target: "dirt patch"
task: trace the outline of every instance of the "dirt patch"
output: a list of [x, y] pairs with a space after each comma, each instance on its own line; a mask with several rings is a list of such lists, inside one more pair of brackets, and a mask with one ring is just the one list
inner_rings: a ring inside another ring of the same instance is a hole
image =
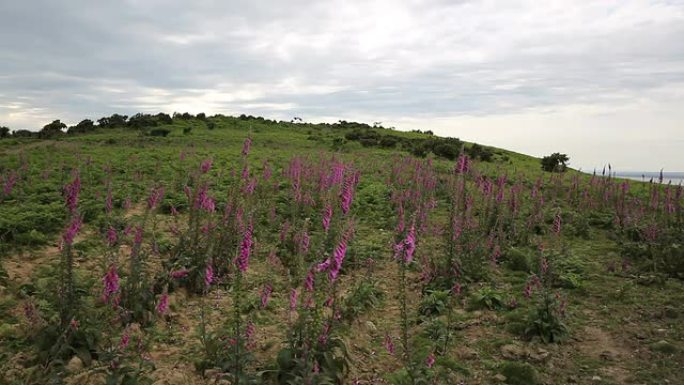
[[583, 329], [582, 339], [578, 344], [579, 351], [584, 355], [591, 358], [605, 362], [605, 366], [602, 367], [601, 371], [604, 376], [611, 379], [617, 383], [626, 384], [629, 377], [629, 372], [624, 366], [624, 362], [631, 360], [633, 358], [630, 350], [626, 347], [618, 342], [607, 332], [595, 326], [588, 326]]

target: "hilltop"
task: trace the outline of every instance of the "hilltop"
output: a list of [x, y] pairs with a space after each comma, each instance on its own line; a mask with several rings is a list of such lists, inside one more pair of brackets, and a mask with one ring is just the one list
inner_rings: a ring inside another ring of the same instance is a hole
[[375, 125], [342, 121], [331, 125], [276, 121], [250, 116], [137, 115], [130, 118], [117, 115], [68, 127], [57, 120], [38, 133], [16, 132], [0, 140], [0, 262], [0, 353], [5, 383], [298, 384], [568, 384], [678, 384], [684, 362], [684, 303], [683, 200], [681, 187], [587, 175], [571, 169], [561, 173], [542, 172], [540, 159], [501, 149], [433, 135], [430, 131], [402, 132]]

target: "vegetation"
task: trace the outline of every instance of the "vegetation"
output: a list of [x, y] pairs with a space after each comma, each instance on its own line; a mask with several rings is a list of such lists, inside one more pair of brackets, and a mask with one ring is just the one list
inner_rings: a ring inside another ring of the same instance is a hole
[[362, 123], [309, 124], [301, 121], [279, 122], [259, 117], [179, 114], [114, 115], [68, 127], [56, 119], [37, 134], [17, 130], [0, 142], [0, 367], [8, 384], [66, 383], [71, 384], [454, 384], [677, 383], [684, 358], [684, 329], [681, 325], [684, 299], [684, 228], [682, 187], [582, 174], [566, 167], [567, 157], [546, 173], [539, 170], [539, 159], [422, 132], [400, 132]]
[[566, 154], [556, 153], [551, 154], [551, 155], [543, 157], [541, 160], [542, 170], [549, 172], [562, 172], [566, 171], [567, 167], [567, 163], [569, 162], [569, 158]]

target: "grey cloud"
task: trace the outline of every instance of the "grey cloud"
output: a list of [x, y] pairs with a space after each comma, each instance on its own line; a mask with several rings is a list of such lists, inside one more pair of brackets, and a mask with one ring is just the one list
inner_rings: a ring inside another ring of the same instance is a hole
[[410, 117], [420, 117], [426, 124], [470, 115], [495, 120], [497, 116], [535, 112], [541, 115], [579, 105], [597, 108], [616, 119], [609, 128], [604, 120], [592, 122], [615, 135], [619, 110], [627, 105], [664, 105], [684, 98], [684, 2], [629, 0], [617, 3], [586, 1], [562, 1], [542, 3], [530, 0], [508, 2], [431, 0], [393, 1], [219, 1], [61, 1], [37, 0], [0, 2], [0, 124], [36, 129], [53, 117], [71, 121], [118, 112], [189, 110], [195, 112], [251, 113], [285, 119], [292, 116], [353, 118], [357, 116], [376, 116], [399, 123]]

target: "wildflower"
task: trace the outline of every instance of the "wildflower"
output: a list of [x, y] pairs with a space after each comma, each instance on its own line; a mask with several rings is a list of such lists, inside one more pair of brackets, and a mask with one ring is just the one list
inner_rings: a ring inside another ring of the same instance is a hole
[[304, 284], [305, 289], [309, 292], [313, 292], [314, 288], [314, 273], [311, 269], [308, 273], [306, 278]]
[[513, 309], [517, 308], [518, 304], [516, 298], [511, 298], [510, 302], [509, 303], [509, 308]]
[[109, 246], [112, 247], [117, 243], [118, 238], [116, 230], [112, 227], [110, 226], [106, 234], [107, 241]]
[[250, 138], [249, 135], [245, 140], [243, 144], [242, 152], [242, 156], [245, 157], [249, 155], [250, 150], [252, 142], [251, 136]]
[[326, 260], [316, 265], [316, 271], [320, 273], [320, 272], [325, 271], [329, 269], [332, 262], [329, 257]]
[[73, 244], [74, 239], [78, 232], [79, 232], [82, 225], [82, 218], [78, 216], [74, 216], [71, 221], [63, 236], [63, 240], [64, 244], [69, 246]]
[[160, 315], [164, 315], [168, 310], [169, 302], [168, 294], [166, 292], [162, 294], [162, 295], [157, 306], [157, 311]]
[[341, 205], [342, 211], [345, 215], [349, 212], [352, 202], [354, 190], [353, 181], [354, 181], [353, 176], [350, 176], [345, 179], [344, 183], [340, 197], [341, 201]]
[[415, 222], [411, 226], [405, 239], [395, 246], [395, 258], [401, 258], [404, 263], [409, 263], [412, 261], [416, 246], [415, 231]]
[[263, 166], [263, 171], [262, 178], [264, 182], [265, 182], [269, 181], [272, 175], [272, 170], [268, 162], [266, 161], [264, 161]]
[[262, 291], [261, 298], [261, 306], [262, 308], [266, 308], [270, 299], [270, 298], [272, 291], [272, 287], [270, 284], [266, 284]]
[[129, 344], [130, 340], [130, 336], [127, 331], [122, 334], [119, 344], [119, 350], [124, 350]]
[[110, 214], [112, 211], [113, 207], [113, 203], [112, 192], [111, 188], [108, 188], [107, 193], [107, 195], [105, 201], [105, 210], [106, 214]]
[[239, 270], [244, 273], [247, 269], [249, 265], [249, 260], [253, 243], [252, 235], [253, 231], [253, 224], [250, 222], [244, 234], [242, 242], [240, 248], [240, 252], [236, 262]]
[[319, 336], [318, 340], [320, 344], [324, 345], [327, 343], [331, 327], [330, 323], [325, 323], [323, 326], [321, 334]]
[[246, 186], [245, 186], [243, 190], [246, 195], [252, 195], [254, 192], [256, 188], [257, 184], [257, 179], [255, 178], [251, 178], [253, 179], [250, 179]]
[[134, 236], [134, 243], [137, 247], [138, 246], [142, 244], [143, 230], [141, 226], [136, 226]]
[[200, 170], [202, 174], [206, 174], [211, 168], [213, 163], [212, 159], [207, 159], [202, 161], [200, 166]]
[[200, 207], [209, 213], [213, 213], [215, 210], [215, 202], [213, 198], [206, 195], [200, 204]]
[[300, 254], [305, 254], [308, 252], [310, 243], [310, 238], [307, 231], [305, 230], [299, 235], [298, 240], [298, 247]]
[[498, 259], [501, 255], [501, 250], [499, 245], [496, 245], [494, 249], [494, 251], [491, 258], [492, 264], [496, 265], [498, 263]]
[[428, 368], [432, 368], [435, 362], [435, 358], [434, 353], [430, 353], [426, 359], [426, 365]]
[[147, 201], [149, 210], [154, 210], [158, 205], [163, 198], [164, 192], [164, 188], [162, 187], [158, 187], [160, 188], [153, 189], [149, 196]]
[[17, 173], [13, 170], [8, 176], [6, 180], [5, 181], [3, 188], [3, 194], [7, 196], [11, 194], [12, 190], [16, 183], [18, 179]]
[[330, 258], [324, 263], [325, 265], [327, 261], [327, 266], [330, 266], [328, 273], [329, 278], [331, 282], [336, 280], [340, 270], [347, 251], [347, 236], [344, 236], [334, 251], [332, 261]]
[[333, 214], [333, 210], [331, 205], [330, 204], [326, 204], [323, 215], [322, 224], [323, 228], [326, 233], [329, 231], [331, 220]]
[[290, 295], [290, 299], [289, 303], [290, 307], [290, 310], [293, 311], [296, 309], [298, 298], [298, 293], [297, 289], [293, 288], [291, 291]]
[[70, 327], [73, 331], [77, 331], [79, 328], [79, 321], [73, 318], [72, 318], [70, 322]]
[[462, 153], [458, 159], [457, 165], [455, 171], [459, 174], [467, 173], [469, 170], [469, 164], [470, 162], [468, 156]]
[[532, 292], [532, 287], [529, 282], [527, 282], [525, 288], [523, 292], [524, 296], [526, 299], [530, 299]]
[[170, 272], [170, 276], [175, 279], [178, 279], [186, 277], [189, 273], [190, 272], [186, 269], [180, 269], [182, 270], [178, 270], [172, 271]]
[[116, 293], [119, 289], [119, 278], [117, 270], [114, 264], [112, 264], [103, 278], [103, 282], [104, 286], [103, 295], [102, 297], [104, 302], [107, 302], [112, 294]]
[[205, 273], [204, 277], [205, 285], [208, 289], [210, 287], [212, 283], [214, 278], [214, 274], [212, 265], [211, 263], [207, 264], [207, 265], [205, 269]]
[[392, 339], [390, 335], [386, 333], [384, 341], [384, 345], [387, 351], [390, 355], [394, 355], [395, 353], [395, 347]]
[[66, 185], [64, 189], [65, 191], [65, 204], [71, 213], [75, 212], [78, 203], [78, 199], [81, 188], [81, 183], [80, 178], [77, 173], [75, 177], [71, 183]]
[[458, 282], [456, 282], [452, 288], [452, 290], [451, 290], [454, 295], [460, 295], [462, 290], [462, 287], [460, 283]]

